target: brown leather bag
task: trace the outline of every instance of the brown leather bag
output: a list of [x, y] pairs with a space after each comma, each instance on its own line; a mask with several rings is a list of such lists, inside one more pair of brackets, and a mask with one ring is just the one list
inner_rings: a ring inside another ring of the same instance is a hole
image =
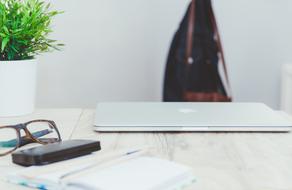
[[[217, 91], [199, 92], [192, 91], [185, 89], [183, 91], [183, 97], [184, 101], [195, 102], [231, 102], [232, 100], [231, 95], [227, 96], [229, 95], [222, 94]], [[188, 25], [187, 33], [186, 52], [186, 59], [185, 63], [187, 64], [186, 67], [187, 74], [189, 73], [188, 71], [190, 68], [193, 61], [192, 56], [192, 46], [195, 22], [195, 12], [196, 0], [192, 0], [191, 7], [189, 14]], [[223, 66], [224, 73], [226, 80], [227, 85], [229, 94], [231, 94], [229, 78], [228, 75], [222, 46], [219, 34], [217, 25], [212, 7], [210, 5], [209, 15], [211, 20], [212, 26], [213, 31], [216, 36], [215, 40], [217, 44], [220, 56]]]

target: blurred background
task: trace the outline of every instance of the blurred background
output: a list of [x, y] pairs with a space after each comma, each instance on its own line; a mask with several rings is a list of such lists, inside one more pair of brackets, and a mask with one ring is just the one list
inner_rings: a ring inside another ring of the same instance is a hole
[[[170, 43], [190, 1], [188, 0], [100, 0], [51, 0], [52, 7], [66, 12], [56, 17], [53, 23], [54, 33], [52, 37], [66, 44], [62, 51], [46, 54], [39, 57], [37, 107], [86, 107], [93, 108], [98, 101], [161, 101], [164, 71]], [[282, 64], [292, 62], [292, 0], [214, 0], [213, 3], [222, 39], [234, 97], [234, 101], [254, 101], [263, 102], [276, 109], [280, 107], [281, 81], [281, 70]]]

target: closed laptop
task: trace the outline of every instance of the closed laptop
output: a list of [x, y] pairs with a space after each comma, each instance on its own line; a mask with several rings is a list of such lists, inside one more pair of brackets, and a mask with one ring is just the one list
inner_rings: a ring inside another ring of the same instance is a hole
[[102, 103], [98, 103], [96, 110], [96, 114], [94, 126], [96, 131], [289, 131], [292, 126], [292, 121], [288, 115], [275, 111], [264, 104], [260, 103], [203, 103], [181, 102], [104, 102]]

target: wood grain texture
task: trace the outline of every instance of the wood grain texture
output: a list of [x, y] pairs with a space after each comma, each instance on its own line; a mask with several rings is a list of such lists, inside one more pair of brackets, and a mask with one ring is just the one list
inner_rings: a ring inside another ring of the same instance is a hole
[[[117, 151], [125, 148], [130, 150], [146, 146], [150, 148], [152, 155], [178, 162], [192, 167], [194, 175], [198, 181], [191, 186], [186, 190], [225, 190], [229, 189], [234, 190], [292, 190], [292, 133], [179, 133], [99, 133], [93, 131], [94, 110], [68, 109], [57, 109], [55, 110], [40, 110], [31, 116], [13, 120], [9, 119], [0, 119], [0, 123], [12, 123], [21, 121], [26, 121], [30, 118], [44, 118], [56, 120], [62, 134], [65, 138], [76, 139], [93, 139], [101, 141], [102, 151]], [[8, 157], [0, 158], [0, 166], [1, 174], [21, 168], [12, 164]], [[0, 189], [23, 189], [25, 188], [13, 185], [0, 182]]]
[[93, 127], [94, 110], [84, 110], [78, 124], [78, 128], [74, 132], [73, 138], [80, 138], [84, 137], [101, 141], [103, 150], [117, 150], [127, 148], [132, 149], [136, 147], [150, 146], [154, 155], [191, 166], [196, 177], [197, 182], [188, 189], [205, 190], [224, 190], [228, 189], [243, 190], [292, 190], [292, 133], [101, 133], [93, 132], [92, 125]]

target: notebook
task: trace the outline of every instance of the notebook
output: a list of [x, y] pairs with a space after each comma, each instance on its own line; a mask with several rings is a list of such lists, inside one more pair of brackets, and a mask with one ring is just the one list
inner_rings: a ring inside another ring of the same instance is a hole
[[97, 161], [88, 156], [81, 163], [80, 160], [76, 159], [70, 162], [66, 161], [46, 166], [35, 166], [29, 167], [8, 175], [7, 178], [8, 181], [16, 184], [42, 189], [52, 189], [57, 190], [61, 189], [68, 190], [145, 190], [174, 190], [183, 189], [195, 181], [194, 177], [190, 168], [181, 164], [158, 158], [147, 156], [140, 156], [129, 159], [118, 159], [100, 164], [96, 165]]

